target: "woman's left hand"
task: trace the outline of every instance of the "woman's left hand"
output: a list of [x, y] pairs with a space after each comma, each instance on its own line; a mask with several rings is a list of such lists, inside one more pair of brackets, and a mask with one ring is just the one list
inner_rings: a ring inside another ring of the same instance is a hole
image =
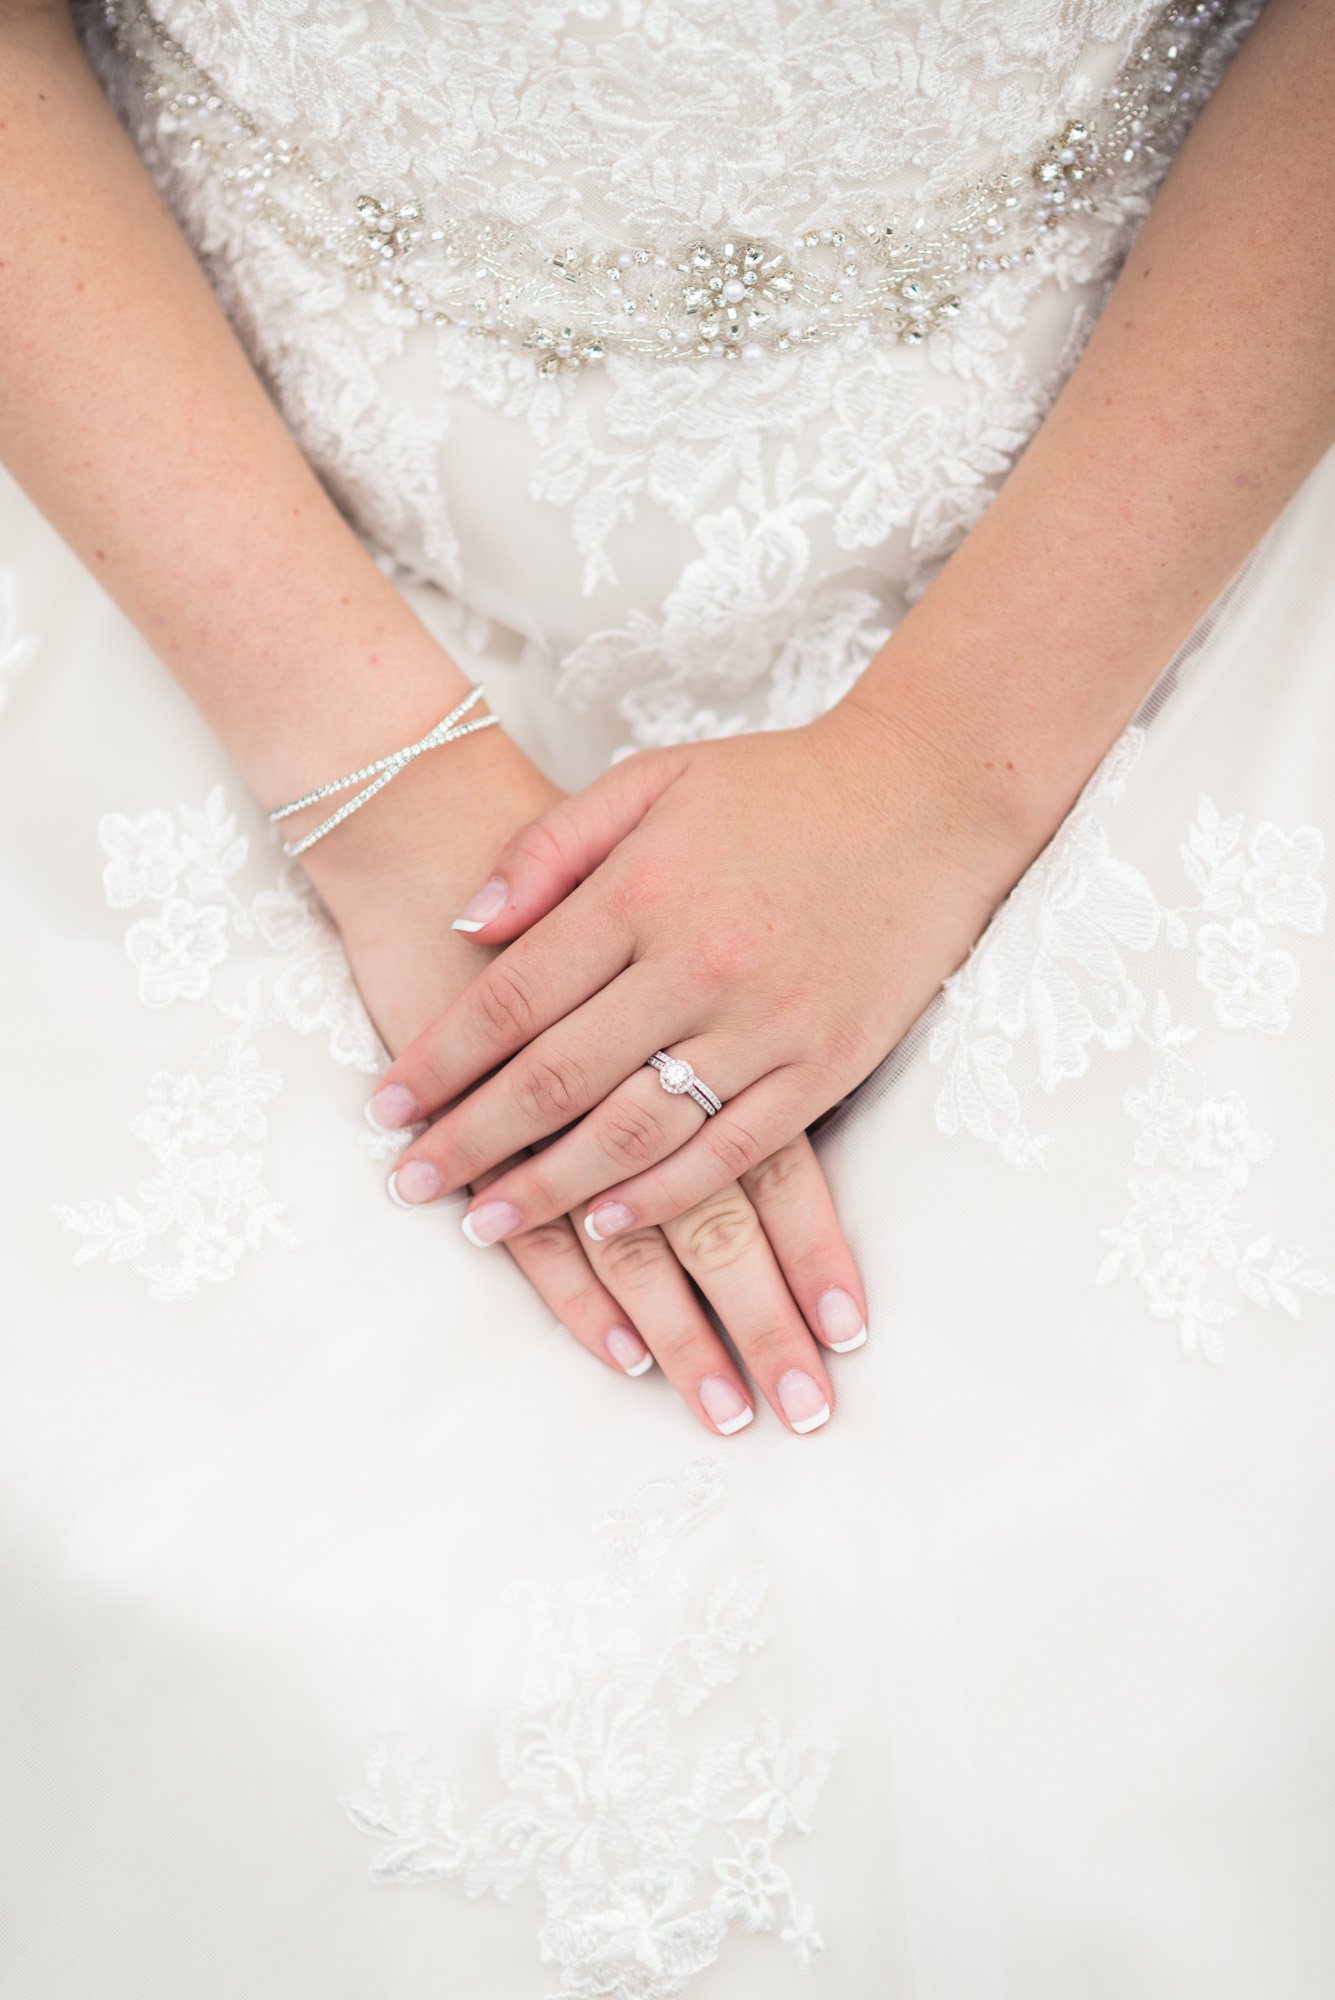
[[[428, 1201], [475, 1181], [525, 1147], [574, 1127], [491, 1183], [470, 1207], [468, 1234], [485, 1243], [509, 1238], [597, 1198], [585, 1226], [596, 1239], [678, 1217], [776, 1152], [863, 1079], [908, 1027], [963, 956], [1019, 868], [992, 830], [978, 825], [931, 747], [847, 701], [808, 728], [707, 742], [633, 756], [520, 832], [501, 855], [496, 875], [465, 910], [461, 927], [504, 951], [390, 1069], [385, 1110], [424, 1118], [452, 1105], [402, 1157], [395, 1184], [405, 1198]], [[684, 1059], [724, 1103], [710, 1118], [688, 1095], [668, 1093], [646, 1060], [661, 1048]]]

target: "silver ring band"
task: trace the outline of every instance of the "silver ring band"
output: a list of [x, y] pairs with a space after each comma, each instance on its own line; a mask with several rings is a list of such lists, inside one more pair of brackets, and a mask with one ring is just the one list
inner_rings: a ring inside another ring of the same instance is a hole
[[691, 1065], [682, 1058], [670, 1056], [666, 1051], [659, 1050], [647, 1060], [646, 1066], [657, 1070], [661, 1086], [672, 1095], [689, 1095], [709, 1117], [722, 1110], [722, 1101], [713, 1090], [698, 1078]]

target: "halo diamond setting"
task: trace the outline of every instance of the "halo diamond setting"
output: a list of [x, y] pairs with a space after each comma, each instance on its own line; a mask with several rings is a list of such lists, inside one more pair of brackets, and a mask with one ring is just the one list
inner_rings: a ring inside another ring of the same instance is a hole
[[685, 1094], [697, 1080], [692, 1066], [682, 1058], [672, 1058], [659, 1066], [660, 1081], [664, 1089], [673, 1094]]

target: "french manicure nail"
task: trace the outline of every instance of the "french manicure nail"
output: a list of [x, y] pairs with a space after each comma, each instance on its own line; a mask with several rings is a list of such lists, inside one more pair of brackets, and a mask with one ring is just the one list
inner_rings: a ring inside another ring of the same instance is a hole
[[411, 1093], [400, 1084], [389, 1084], [382, 1087], [364, 1107], [365, 1118], [374, 1130], [384, 1133], [398, 1132], [420, 1121], [423, 1115]]
[[622, 1232], [636, 1221], [635, 1211], [620, 1202], [608, 1202], [587, 1213], [584, 1219], [585, 1231], [593, 1241], [600, 1242], [612, 1235]]
[[419, 1159], [404, 1162], [388, 1177], [387, 1190], [392, 1200], [401, 1207], [408, 1208], [416, 1207], [435, 1199], [444, 1192], [444, 1185], [436, 1169], [426, 1160]]
[[710, 1420], [721, 1435], [728, 1436], [737, 1432], [753, 1421], [754, 1411], [731, 1380], [717, 1375], [709, 1375], [701, 1381], [698, 1392], [701, 1404]]
[[522, 1218], [518, 1210], [511, 1204], [501, 1199], [482, 1203], [462, 1218], [462, 1229], [468, 1241], [476, 1247], [487, 1247], [511, 1234], [521, 1226]]
[[504, 908], [509, 895], [508, 884], [500, 877], [490, 879], [469, 901], [451, 927], [455, 930], [466, 933], [474, 933], [498, 916]]
[[793, 1432], [804, 1435], [822, 1426], [830, 1417], [830, 1408], [822, 1390], [810, 1375], [799, 1369], [789, 1369], [779, 1379], [776, 1390], [780, 1406]]
[[864, 1344], [867, 1338], [867, 1330], [855, 1301], [850, 1294], [841, 1289], [834, 1288], [825, 1292], [817, 1302], [816, 1311], [821, 1332], [829, 1349], [837, 1353], [850, 1352]]
[[648, 1371], [653, 1365], [653, 1357], [639, 1336], [628, 1328], [614, 1327], [605, 1335], [605, 1344], [612, 1358], [627, 1375], [637, 1377]]

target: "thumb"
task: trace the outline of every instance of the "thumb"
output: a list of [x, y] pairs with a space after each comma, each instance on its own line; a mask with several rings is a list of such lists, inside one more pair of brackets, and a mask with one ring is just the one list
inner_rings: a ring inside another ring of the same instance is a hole
[[479, 937], [481, 943], [501, 945], [514, 940], [558, 904], [601, 863], [638, 823], [677, 775], [682, 762], [678, 754], [640, 753], [617, 764], [580, 792], [564, 800], [521, 828], [503, 848], [492, 877], [473, 895], [453, 923], [452, 929]]

